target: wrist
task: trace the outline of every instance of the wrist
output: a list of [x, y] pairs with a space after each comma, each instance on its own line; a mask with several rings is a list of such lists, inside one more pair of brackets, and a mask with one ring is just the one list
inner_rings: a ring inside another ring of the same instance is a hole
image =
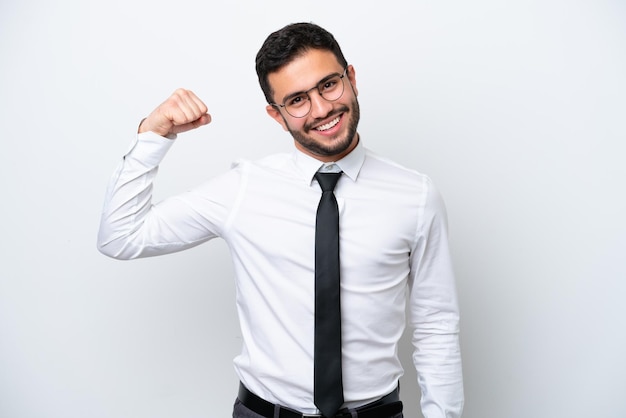
[[164, 130], [154, 126], [150, 125], [149, 117], [145, 117], [147, 118], [142, 119], [138, 126], [137, 133], [139, 134], [148, 132], [152, 132], [160, 136], [169, 138], [172, 134], [168, 131], [164, 131]]
[[137, 133], [143, 133], [147, 131], [144, 129], [142, 129], [144, 122], [147, 118], [143, 118], [140, 122], [137, 129]]

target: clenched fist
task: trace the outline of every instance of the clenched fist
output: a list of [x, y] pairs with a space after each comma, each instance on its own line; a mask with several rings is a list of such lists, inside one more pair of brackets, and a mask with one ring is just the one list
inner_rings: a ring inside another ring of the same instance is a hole
[[207, 124], [211, 121], [211, 117], [207, 112], [207, 107], [191, 90], [177, 89], [169, 98], [155, 109], [147, 118], [143, 120], [138, 129], [139, 133], [151, 131], [163, 136], [181, 133]]

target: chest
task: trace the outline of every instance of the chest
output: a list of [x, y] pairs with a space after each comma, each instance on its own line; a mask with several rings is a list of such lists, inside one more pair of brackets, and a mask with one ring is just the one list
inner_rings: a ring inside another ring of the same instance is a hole
[[[385, 267], [399, 268], [408, 265], [408, 257], [415, 240], [420, 211], [419, 200], [414, 190], [404, 187], [353, 182], [346, 178], [338, 184], [335, 193], [338, 202], [340, 221], [340, 254], [342, 269], [353, 271], [372, 272]], [[282, 179], [274, 181], [271, 187], [252, 178], [242, 196], [238, 210], [232, 223], [231, 238], [238, 241], [238, 247], [243, 247], [274, 264], [283, 265], [287, 268], [313, 269], [316, 212], [321, 194], [318, 185], [308, 186], [297, 180]]]

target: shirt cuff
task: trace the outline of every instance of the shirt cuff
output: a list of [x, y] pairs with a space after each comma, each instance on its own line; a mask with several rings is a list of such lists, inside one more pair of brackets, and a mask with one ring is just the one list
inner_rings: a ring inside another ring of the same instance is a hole
[[155, 166], [159, 165], [173, 144], [177, 136], [175, 134], [164, 137], [152, 132], [138, 133], [131, 143], [128, 151], [123, 158], [127, 160], [130, 158], [141, 162], [145, 165]]

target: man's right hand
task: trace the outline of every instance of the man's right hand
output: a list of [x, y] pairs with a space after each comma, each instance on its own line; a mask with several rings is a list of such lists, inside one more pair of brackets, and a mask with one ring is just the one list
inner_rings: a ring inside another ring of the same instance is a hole
[[138, 133], [151, 131], [163, 136], [176, 134], [191, 130], [207, 124], [211, 121], [211, 117], [207, 112], [207, 107], [193, 92], [181, 88], [176, 90], [169, 98], [155, 109], [147, 118], [143, 120], [138, 129]]

